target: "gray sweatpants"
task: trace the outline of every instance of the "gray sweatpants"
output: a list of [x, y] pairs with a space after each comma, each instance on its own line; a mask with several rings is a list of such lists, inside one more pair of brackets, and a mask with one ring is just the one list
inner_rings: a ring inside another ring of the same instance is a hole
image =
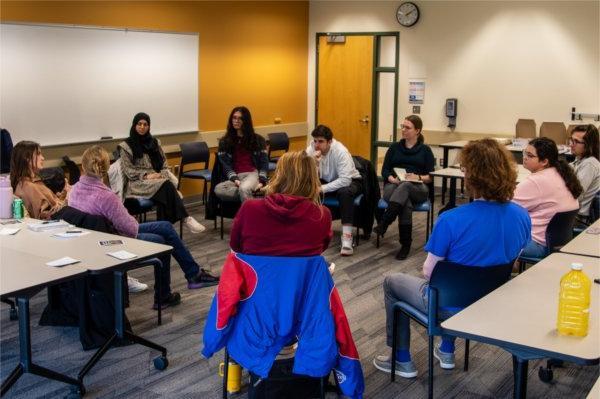
[[227, 201], [231, 202], [239, 200], [242, 202], [253, 197], [253, 192], [259, 182], [258, 174], [255, 170], [254, 172], [239, 173], [238, 176], [241, 182], [239, 187], [233, 182], [229, 180], [219, 183], [215, 188], [215, 195], [223, 201]]
[[419, 204], [427, 200], [429, 191], [427, 185], [418, 183], [413, 183], [404, 181], [397, 185], [392, 183], [388, 183], [384, 186], [383, 193], [383, 199], [387, 202], [394, 202], [400, 204], [401, 208], [399, 215], [400, 221], [400, 225], [407, 225], [412, 224], [412, 220], [413, 204]]

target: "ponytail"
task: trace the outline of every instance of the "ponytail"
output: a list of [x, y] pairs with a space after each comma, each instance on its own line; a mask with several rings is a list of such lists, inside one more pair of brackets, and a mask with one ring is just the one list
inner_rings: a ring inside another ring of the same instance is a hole
[[573, 169], [566, 161], [562, 160], [558, 160], [557, 164], [554, 165], [556, 169], [564, 181], [569, 191], [570, 191], [574, 198], [578, 198], [583, 191], [583, 189]]

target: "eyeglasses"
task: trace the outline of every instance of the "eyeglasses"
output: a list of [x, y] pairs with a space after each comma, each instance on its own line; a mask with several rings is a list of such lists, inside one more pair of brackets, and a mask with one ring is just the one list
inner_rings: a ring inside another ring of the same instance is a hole
[[537, 156], [529, 152], [524, 150], [523, 153], [522, 151], [523, 157], [524, 157], [532, 159], [533, 158], [537, 158]]
[[585, 144], [585, 142], [584, 141], [572, 138], [570, 139], [569, 140], [569, 144], [572, 145], [581, 144]]
[[408, 130], [412, 129], [412, 127], [407, 125], [402, 125], [399, 127], [403, 130]]

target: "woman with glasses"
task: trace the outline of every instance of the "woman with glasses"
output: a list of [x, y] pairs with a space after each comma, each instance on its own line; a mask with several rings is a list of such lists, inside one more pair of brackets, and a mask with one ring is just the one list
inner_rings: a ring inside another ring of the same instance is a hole
[[583, 191], [578, 198], [580, 206], [578, 217], [578, 224], [585, 226], [590, 224], [590, 208], [593, 198], [600, 190], [600, 168], [599, 155], [600, 147], [598, 130], [593, 124], [575, 126], [571, 134], [570, 145], [571, 153], [577, 158], [571, 164], [580, 183]]
[[538, 258], [543, 258], [549, 253], [546, 244], [546, 229], [551, 219], [556, 213], [574, 210], [579, 208], [577, 197], [582, 193], [582, 188], [573, 170], [564, 160], [559, 160], [558, 149], [554, 141], [545, 137], [532, 139], [523, 152], [523, 166], [532, 173], [516, 187], [513, 201], [527, 209], [532, 221], [532, 238], [523, 252], [522, 256]]
[[[445, 260], [467, 266], [487, 267], [506, 264], [514, 261], [530, 239], [531, 223], [526, 210], [511, 201], [515, 189], [517, 174], [512, 155], [494, 139], [485, 139], [468, 143], [460, 153], [460, 162], [465, 171], [465, 187], [475, 201], [447, 211], [440, 215], [435, 225], [431, 236], [425, 247], [428, 254], [422, 268], [423, 277], [400, 273], [386, 277], [383, 284], [386, 319], [387, 345], [392, 347], [393, 329], [393, 305], [401, 299], [425, 314], [428, 310], [428, 282], [438, 261]], [[405, 378], [413, 378], [418, 375], [410, 353], [410, 321], [408, 315], [401, 311], [398, 326], [395, 374]], [[454, 337], [442, 336], [442, 343], [434, 347], [434, 354], [443, 369], [455, 368]], [[376, 368], [387, 373], [391, 373], [391, 352], [375, 357], [373, 362]], [[446, 310], [440, 315], [443, 319], [449, 317], [458, 310]]]
[[214, 191], [218, 198], [225, 201], [243, 201], [253, 197], [254, 192], [262, 188], [267, 183], [268, 160], [265, 140], [254, 131], [251, 114], [247, 107], [239, 106], [233, 109], [230, 114], [225, 135], [219, 140], [218, 149], [218, 157], [222, 170], [223, 181], [217, 184]]
[[[429, 193], [428, 184], [432, 182], [430, 174], [434, 169], [435, 161], [431, 148], [424, 144], [424, 138], [422, 132], [422, 121], [419, 116], [411, 115], [405, 118], [402, 125], [402, 139], [398, 142], [391, 145], [387, 151], [385, 156], [381, 174], [384, 181], [383, 198], [389, 205], [374, 230], [376, 234], [383, 236], [392, 222], [399, 216], [399, 235], [401, 247], [396, 255], [396, 259], [401, 260], [406, 259], [409, 253], [412, 240], [412, 217], [413, 205], [421, 203], [427, 200]], [[403, 169], [407, 172], [405, 176], [398, 176], [396, 169]]]

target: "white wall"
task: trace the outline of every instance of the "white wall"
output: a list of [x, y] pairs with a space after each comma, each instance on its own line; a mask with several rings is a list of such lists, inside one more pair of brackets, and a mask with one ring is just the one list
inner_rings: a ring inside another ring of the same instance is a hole
[[309, 23], [309, 55], [308, 120], [310, 125], [314, 124], [315, 78], [315, 33], [322, 32], [400, 31], [399, 117], [410, 114], [412, 109], [408, 99], [408, 78], [426, 78], [425, 101], [420, 110], [427, 130], [448, 130], [444, 109], [445, 98], [458, 97], [458, 115], [456, 131], [483, 133], [513, 133], [517, 118], [534, 118], [538, 126], [544, 121], [562, 121], [569, 125], [571, 107], [575, 106], [579, 112], [600, 113], [600, 2], [596, 1], [461, 1], [416, 1], [421, 11], [421, 20], [412, 28], [403, 28], [396, 21], [395, 14], [400, 2], [342, 1], [311, 1]]

